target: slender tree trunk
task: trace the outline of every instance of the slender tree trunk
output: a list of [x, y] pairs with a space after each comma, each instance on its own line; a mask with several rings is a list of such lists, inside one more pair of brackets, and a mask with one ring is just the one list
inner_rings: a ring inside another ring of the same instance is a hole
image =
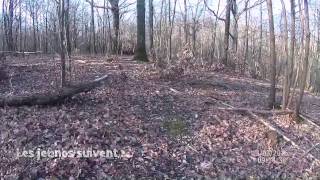
[[270, 73], [271, 77], [271, 85], [269, 97], [269, 108], [274, 108], [275, 106], [276, 88], [276, 58], [275, 41], [274, 22], [273, 16], [272, 1], [273, 0], [267, 0], [268, 15], [269, 21], [270, 40], [270, 59], [271, 65], [270, 69], [271, 69]]
[[298, 118], [300, 113], [301, 105], [303, 98], [305, 87], [306, 86], [307, 74], [309, 63], [310, 44], [310, 40], [311, 36], [309, 24], [309, 11], [308, 0], [304, 0], [304, 17], [303, 15], [304, 20], [305, 42], [304, 53], [303, 66], [301, 75], [300, 80], [300, 90], [296, 105], [295, 112], [295, 117]]
[[111, 10], [113, 17], [113, 27], [114, 33], [112, 43], [113, 41], [113, 46], [112, 50], [113, 54], [118, 54], [120, 50], [119, 44], [119, 40], [120, 24], [120, 19], [119, 4], [119, 0], [109, 0], [109, 1], [111, 5]]
[[134, 59], [141, 61], [149, 62], [148, 61], [148, 59], [146, 51], [145, 36], [145, 0], [137, 0], [137, 48], [135, 52], [135, 55]]
[[75, 9], [74, 13], [73, 24], [73, 41], [74, 49], [77, 49], [78, 32], [77, 27], [77, 12]]
[[65, 4], [64, 0], [60, 0], [59, 3], [59, 11], [58, 9], [59, 15], [59, 20], [60, 28], [59, 26], [60, 34], [60, 48], [61, 66], [61, 85], [62, 87], [66, 86], [66, 52], [65, 35]]
[[96, 42], [95, 27], [95, 21], [94, 6], [94, 0], [91, 0], [91, 53], [95, 53], [95, 54], [97, 53], [96, 48]]
[[[241, 73], [244, 74], [246, 69], [246, 64], [249, 58], [248, 55], [249, 57], [249, 20], [248, 11], [250, 10], [246, 10], [245, 15], [245, 57], [243, 63], [243, 67], [241, 69]], [[249, 0], [247, 0], [245, 3], [245, 8], [248, 8]]]
[[5, 49], [5, 44], [7, 37], [7, 25], [6, 25], [7, 23], [6, 18], [5, 5], [5, 1], [2, 1], [2, 6], [3, 22], [3, 28], [4, 34], [2, 44], [2, 48], [4, 52]]
[[[295, 91], [298, 85], [299, 81], [299, 75], [301, 71], [300, 64], [299, 66], [299, 61], [297, 58], [297, 61], [292, 64], [292, 70], [291, 83], [293, 91], [291, 96], [289, 96], [288, 105], [286, 106], [290, 106], [292, 102], [295, 97], [296, 93], [296, 91]], [[304, 20], [303, 15], [304, 17], [303, 10], [301, 4], [301, 0], [298, 0], [298, 5], [300, 14], [299, 18], [301, 22], [301, 30], [300, 49], [298, 50], [300, 55], [301, 55], [304, 48], [304, 39], [305, 35]], [[294, 73], [293, 69], [296, 69], [296, 72]]]
[[184, 0], [184, 36], [185, 34], [184, 39], [186, 45], [188, 42], [188, 35], [189, 33], [187, 21], [188, 15], [187, 17], [188, 13], [187, 4], [187, 0]]
[[193, 18], [192, 22], [193, 20], [192, 27], [192, 51], [195, 56], [196, 53], [196, 37], [197, 39], [196, 29], [197, 23], [195, 18]]
[[262, 59], [262, 54], [263, 38], [263, 8], [262, 10], [263, 5], [261, 3], [260, 8], [260, 26], [259, 43], [259, 53], [258, 57], [260, 72], [263, 79], [266, 79], [266, 74]]
[[36, 48], [38, 48], [37, 51], [39, 49], [40, 51], [42, 47], [41, 46], [41, 34], [38, 32], [40, 32], [39, 29], [39, 22], [38, 18], [39, 20], [38, 15], [38, 8], [36, 11], [36, 17], [35, 15], [36, 19], [35, 17], [36, 23], [36, 37], [37, 45], [40, 46]]
[[14, 13], [14, 0], [9, 0], [9, 15], [7, 20], [8, 22], [7, 37], [8, 35], [7, 40], [8, 50], [10, 51], [14, 51], [15, 47], [14, 49], [13, 31], [13, 27]]
[[45, 53], [48, 53], [48, 14], [46, 11], [45, 20]]
[[[211, 65], [210, 65], [211, 67], [213, 63], [213, 59], [215, 54], [216, 38], [217, 30], [218, 21], [218, 17], [216, 16], [214, 24], [213, 36], [212, 45], [212, 54]], [[220, 6], [221, 1], [219, 0], [218, 1], [218, 5], [217, 14], [219, 14]]]
[[111, 29], [111, 25], [110, 20], [111, 22], [110, 18], [111, 19], [109, 14], [109, 10], [107, 7], [107, 13], [108, 27], [108, 39], [109, 37], [108, 46], [109, 50], [108, 51], [109, 53], [113, 53], [113, 39]]
[[290, 69], [288, 51], [288, 26], [286, 10], [285, 4], [283, 0], [281, 0], [283, 14], [284, 22], [284, 28], [285, 52], [285, 78], [283, 86], [283, 95], [282, 104], [282, 108], [284, 111], [287, 107], [288, 98], [290, 89], [289, 81], [290, 82], [289, 78], [290, 79], [289, 73]]
[[225, 24], [224, 41], [224, 50], [222, 59], [222, 63], [225, 65], [229, 64], [228, 63], [228, 57], [229, 45], [229, 41], [230, 25], [230, 18], [231, 4], [231, 0], [227, 0], [226, 9], [226, 15]]
[[[169, 60], [173, 59], [172, 58], [172, 36], [174, 24], [175, 19], [175, 15], [177, 0], [174, 0], [174, 5], [172, 18], [171, 15], [169, 15], [170, 30], [169, 35]], [[169, 12], [170, 13], [171, 9], [170, 7]], [[170, 0], [169, 3], [170, 5]]]
[[22, 35], [23, 37], [22, 30], [22, 1], [20, 1], [19, 4], [19, 51], [22, 51], [23, 47], [22, 49], [23, 42], [22, 44]]
[[103, 27], [102, 31], [103, 35], [102, 34], [103, 38], [102, 37], [103, 45], [103, 54], [105, 54], [107, 50], [107, 46], [106, 42], [107, 42], [106, 36], [107, 38], [106, 33], [107, 35], [106, 30], [106, 26], [107, 22], [106, 24], [107, 19], [106, 21], [107, 17], [106, 10], [107, 4], [106, 0], [102, 1], [104, 2], [103, 8], [104, 6], [103, 13], [103, 25], [102, 29]]
[[[237, 18], [238, 14], [238, 10], [237, 1], [235, 0], [233, 0], [232, 5], [233, 8], [232, 9], [234, 20], [233, 36], [233, 52], [234, 50], [235, 54], [237, 54], [238, 46], [238, 16]], [[247, 5], [247, 0], [246, 3]], [[247, 11], [246, 12], [247, 14]]]
[[153, 55], [154, 41], [154, 29], [153, 25], [154, 17], [153, 19], [154, 13], [153, 0], [149, 0], [149, 33], [150, 49], [150, 50]]
[[33, 33], [33, 51], [37, 51], [37, 39], [36, 32], [36, 28], [35, 15], [34, 8], [33, 6], [32, 15], [32, 19]]
[[70, 15], [70, 0], [66, 0], [66, 13], [65, 17], [66, 29], [66, 33], [67, 47], [68, 55], [70, 59], [72, 49], [71, 45], [70, 30], [70, 19], [69, 21], [70, 17], [69, 19]]

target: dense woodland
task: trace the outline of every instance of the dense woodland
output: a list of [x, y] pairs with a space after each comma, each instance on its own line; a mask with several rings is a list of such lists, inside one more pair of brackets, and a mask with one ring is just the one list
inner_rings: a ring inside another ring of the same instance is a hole
[[[1, 0], [0, 23], [0, 121], [1, 148], [0, 167], [0, 178], [57, 178], [68, 179], [119, 177], [189, 178], [194, 177], [246, 178], [250, 177], [278, 179], [319, 177], [320, 167], [320, 107], [318, 94], [320, 90], [320, 3], [315, 0], [44, 0]], [[107, 160], [95, 159], [44, 159], [12, 158], [2, 153], [18, 148], [31, 149], [38, 148], [117, 148], [130, 152], [126, 159]], [[248, 152], [257, 152], [265, 154], [271, 151], [264, 162], [251, 162]], [[275, 157], [285, 161], [268, 162], [269, 158], [280, 152], [285, 152], [284, 158], [279, 154]], [[297, 162], [301, 163], [301, 167], [297, 167]]]

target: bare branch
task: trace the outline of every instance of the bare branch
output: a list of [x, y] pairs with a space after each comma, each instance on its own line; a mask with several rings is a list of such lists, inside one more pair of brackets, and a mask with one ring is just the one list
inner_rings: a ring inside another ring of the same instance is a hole
[[209, 7], [206, 1], [207, 0], [204, 0], [205, 5], [208, 9], [217, 19], [221, 21], [225, 21], [225, 19], [218, 16], [216, 12]]

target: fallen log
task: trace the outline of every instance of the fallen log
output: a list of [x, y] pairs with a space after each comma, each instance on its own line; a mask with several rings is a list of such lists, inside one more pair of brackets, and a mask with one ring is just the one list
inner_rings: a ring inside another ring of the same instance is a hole
[[42, 52], [43, 51], [28, 52], [13, 51], [0, 51], [0, 55], [1, 54], [4, 56], [14, 55], [12, 56], [20, 55], [28, 55], [37, 54], [41, 54]]
[[268, 114], [275, 115], [283, 115], [292, 114], [293, 112], [294, 111], [286, 110], [270, 110], [272, 111], [264, 110], [251, 109], [243, 108], [218, 108], [219, 110], [232, 111], [245, 112], [249, 111], [254, 113], [261, 114], [270, 115]]
[[56, 92], [50, 93], [41, 94], [37, 94], [26, 96], [18, 96], [0, 97], [0, 107], [9, 106], [24, 106], [45, 105], [54, 105], [59, 103], [65, 100], [66, 99], [70, 98], [77, 94], [84, 93], [89, 91], [100, 86], [110, 79], [110, 75], [105, 75], [91, 82], [78, 84], [76, 85], [71, 86], [62, 88]]

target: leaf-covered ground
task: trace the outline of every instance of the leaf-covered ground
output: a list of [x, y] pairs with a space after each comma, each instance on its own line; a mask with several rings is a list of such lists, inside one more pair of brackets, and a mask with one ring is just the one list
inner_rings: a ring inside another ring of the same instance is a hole
[[[246, 113], [223, 110], [225, 103], [237, 107], [256, 109], [265, 109], [268, 92], [268, 83], [227, 73], [211, 71], [188, 72], [165, 78], [149, 64], [143, 64], [130, 61], [131, 57], [124, 57], [111, 61], [104, 57], [74, 56], [73, 61], [74, 65], [72, 81], [77, 82], [88, 81], [109, 73], [117, 74], [121, 77], [104, 86], [87, 93], [80, 94], [59, 105], [46, 107], [6, 107], [0, 109], [0, 173], [6, 179], [42, 179], [104, 179], [108, 177], [157, 178], [188, 178], [212, 177], [288, 179], [314, 177], [320, 176], [320, 147], [316, 146], [320, 142], [319, 127], [319, 98], [307, 93], [303, 112], [312, 118], [313, 124], [309, 122], [294, 123], [288, 115], [258, 116], [280, 130], [298, 145], [294, 146], [281, 137], [276, 137], [276, 144], [272, 138], [270, 129]], [[38, 57], [8, 59], [12, 76], [11, 82], [0, 82], [1, 95], [17, 95], [52, 91], [58, 87], [59, 67], [58, 58]], [[116, 149], [126, 151], [126, 157], [117, 159], [95, 158], [41, 158], [17, 157], [17, 149], [35, 150], [42, 149]]]

